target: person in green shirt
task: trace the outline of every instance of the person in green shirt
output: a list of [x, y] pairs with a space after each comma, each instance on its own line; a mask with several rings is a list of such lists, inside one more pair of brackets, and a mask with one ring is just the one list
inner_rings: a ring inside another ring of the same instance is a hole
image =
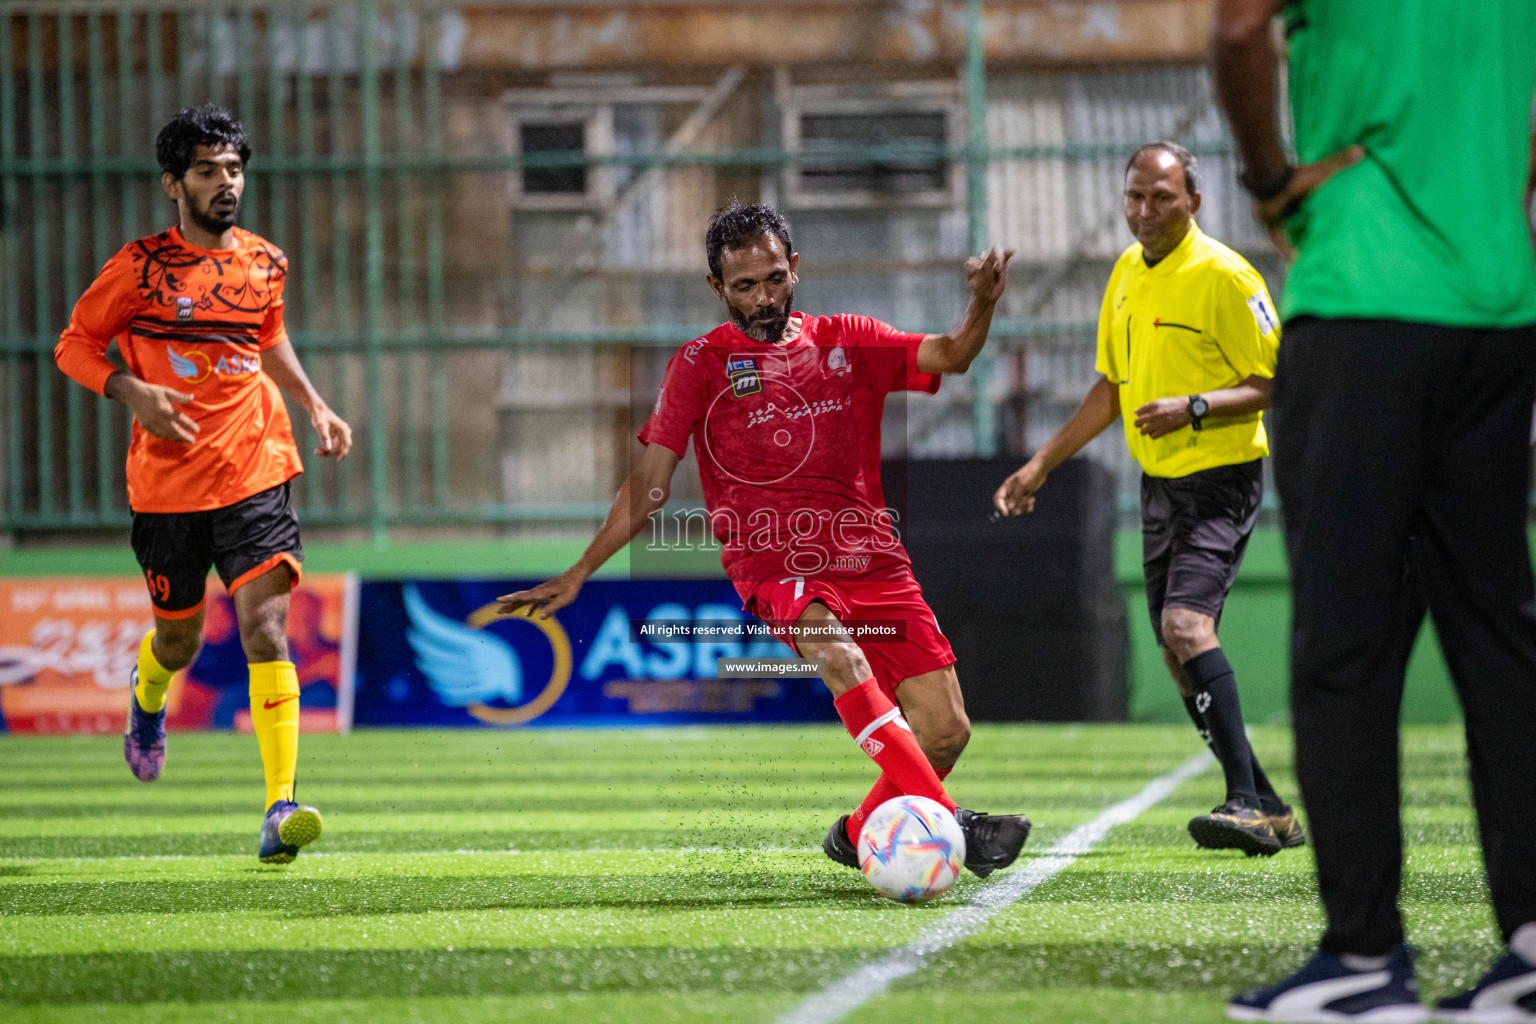
[[[1214, 80], [1238, 145], [1256, 214], [1295, 261], [1280, 304], [1285, 333], [1273, 391], [1273, 455], [1292, 581], [1292, 711], [1298, 779], [1310, 826], [1327, 926], [1318, 955], [1280, 983], [1235, 996], [1227, 1015], [1243, 1021], [1430, 1020], [1418, 997], [1398, 903], [1402, 874], [1398, 724], [1406, 664], [1426, 608], [1431, 613], [1464, 710], [1473, 795], [1495, 916], [1507, 951], [1472, 989], [1440, 1001], [1435, 1020], [1536, 1023], [1536, 664], [1536, 595], [1527, 540], [1533, 401], [1536, 397], [1536, 272], [1528, 210], [1533, 188], [1531, 112], [1536, 83], [1536, 0], [1217, 0], [1212, 41]], [[1290, 163], [1276, 118], [1275, 15], [1283, 18], [1297, 162]]]

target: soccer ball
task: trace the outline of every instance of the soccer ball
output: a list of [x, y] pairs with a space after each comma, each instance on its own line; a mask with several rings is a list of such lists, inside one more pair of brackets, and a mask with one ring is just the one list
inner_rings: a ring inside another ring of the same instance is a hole
[[952, 813], [931, 798], [910, 795], [895, 798], [880, 805], [869, 817], [860, 833], [858, 848], [860, 870], [875, 889], [891, 899], [907, 903], [920, 903], [944, 894], [957, 879], [965, 857], [965, 838]]

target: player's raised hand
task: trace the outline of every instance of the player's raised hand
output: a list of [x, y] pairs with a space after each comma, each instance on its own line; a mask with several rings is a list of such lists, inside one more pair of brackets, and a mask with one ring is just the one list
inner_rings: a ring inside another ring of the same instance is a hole
[[1008, 263], [1016, 252], [1012, 249], [1005, 249], [995, 246], [984, 253], [966, 260], [965, 269], [968, 287], [975, 298], [985, 302], [996, 303], [1005, 290]]
[[574, 567], [557, 577], [529, 589], [497, 597], [497, 612], [507, 616], [526, 608], [530, 610], [530, 614], [548, 620], [557, 612], [574, 601], [587, 577], [585, 573]]
[[311, 421], [320, 443], [314, 454], [326, 457], [333, 456], [340, 462], [352, 449], [352, 433], [349, 425], [337, 415], [327, 406], [322, 403], [315, 406], [311, 411]]
[[1134, 424], [1143, 435], [1153, 439], [1160, 438], [1187, 425], [1192, 422], [1187, 398], [1164, 398], [1144, 404], [1136, 410]]
[[1254, 216], [1266, 229], [1278, 253], [1289, 262], [1294, 260], [1296, 254], [1284, 226], [1284, 221], [1291, 216], [1308, 196], [1338, 172], [1358, 163], [1365, 157], [1365, 151], [1361, 146], [1353, 145], [1315, 162], [1296, 167], [1286, 187], [1277, 195], [1265, 201], [1253, 203]]
[[185, 443], [192, 443], [200, 430], [198, 424], [175, 407], [180, 404], [191, 402], [194, 396], [168, 387], [137, 381], [125, 399], [137, 420], [146, 431], [160, 439]]
[[1007, 478], [994, 494], [994, 506], [1003, 516], [1012, 516], [1032, 512], [1035, 506], [1035, 494], [1045, 483], [1048, 473], [1032, 459]]

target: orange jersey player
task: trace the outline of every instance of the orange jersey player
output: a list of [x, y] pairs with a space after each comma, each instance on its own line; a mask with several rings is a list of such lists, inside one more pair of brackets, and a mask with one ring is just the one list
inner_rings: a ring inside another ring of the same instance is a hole
[[[314, 390], [298, 361], [282, 323], [286, 257], [268, 241], [235, 226], [251, 148], [245, 132], [226, 110], [209, 105], [180, 111], [160, 132], [155, 145], [163, 189], [177, 207], [180, 225], [128, 244], [112, 258], [79, 301], [54, 353], [59, 368], [85, 387], [130, 406], [135, 416], [126, 470], [134, 548], [151, 594], [156, 624], [142, 641], [132, 682], [124, 754], [136, 778], [151, 782], [159, 776], [165, 759], [165, 693], [173, 673], [192, 663], [200, 646], [206, 576], [215, 567], [233, 599], [249, 668], [251, 714], [263, 761], [267, 789], [259, 859], [285, 864], [321, 833], [319, 812], [294, 802], [300, 690], [285, 638], [289, 596], [301, 573], [302, 551], [289, 482], [303, 470], [279, 387], [306, 408], [321, 443], [316, 454], [343, 458], [351, 448], [351, 431]], [[115, 338], [128, 370], [119, 370], [104, 354]]]

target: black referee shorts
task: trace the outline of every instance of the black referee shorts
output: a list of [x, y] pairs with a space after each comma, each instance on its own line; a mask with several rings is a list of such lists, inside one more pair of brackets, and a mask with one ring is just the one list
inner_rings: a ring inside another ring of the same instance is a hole
[[1257, 517], [1263, 491], [1261, 459], [1245, 463], [1218, 467], [1175, 478], [1162, 478], [1143, 474], [1141, 485], [1144, 573], [1149, 612], [1158, 643], [1162, 645], [1161, 617], [1165, 607], [1182, 608], [1208, 615], [1219, 622], [1224, 602], [1234, 582]]
[[290, 482], [286, 482], [219, 509], [182, 513], [132, 513], [131, 545], [145, 576], [156, 616], [173, 619], [190, 617], [202, 610], [206, 580], [210, 567], [216, 568], [229, 594], [283, 562], [290, 567], [292, 585], [298, 584], [303, 556], [297, 517], [290, 500]]

